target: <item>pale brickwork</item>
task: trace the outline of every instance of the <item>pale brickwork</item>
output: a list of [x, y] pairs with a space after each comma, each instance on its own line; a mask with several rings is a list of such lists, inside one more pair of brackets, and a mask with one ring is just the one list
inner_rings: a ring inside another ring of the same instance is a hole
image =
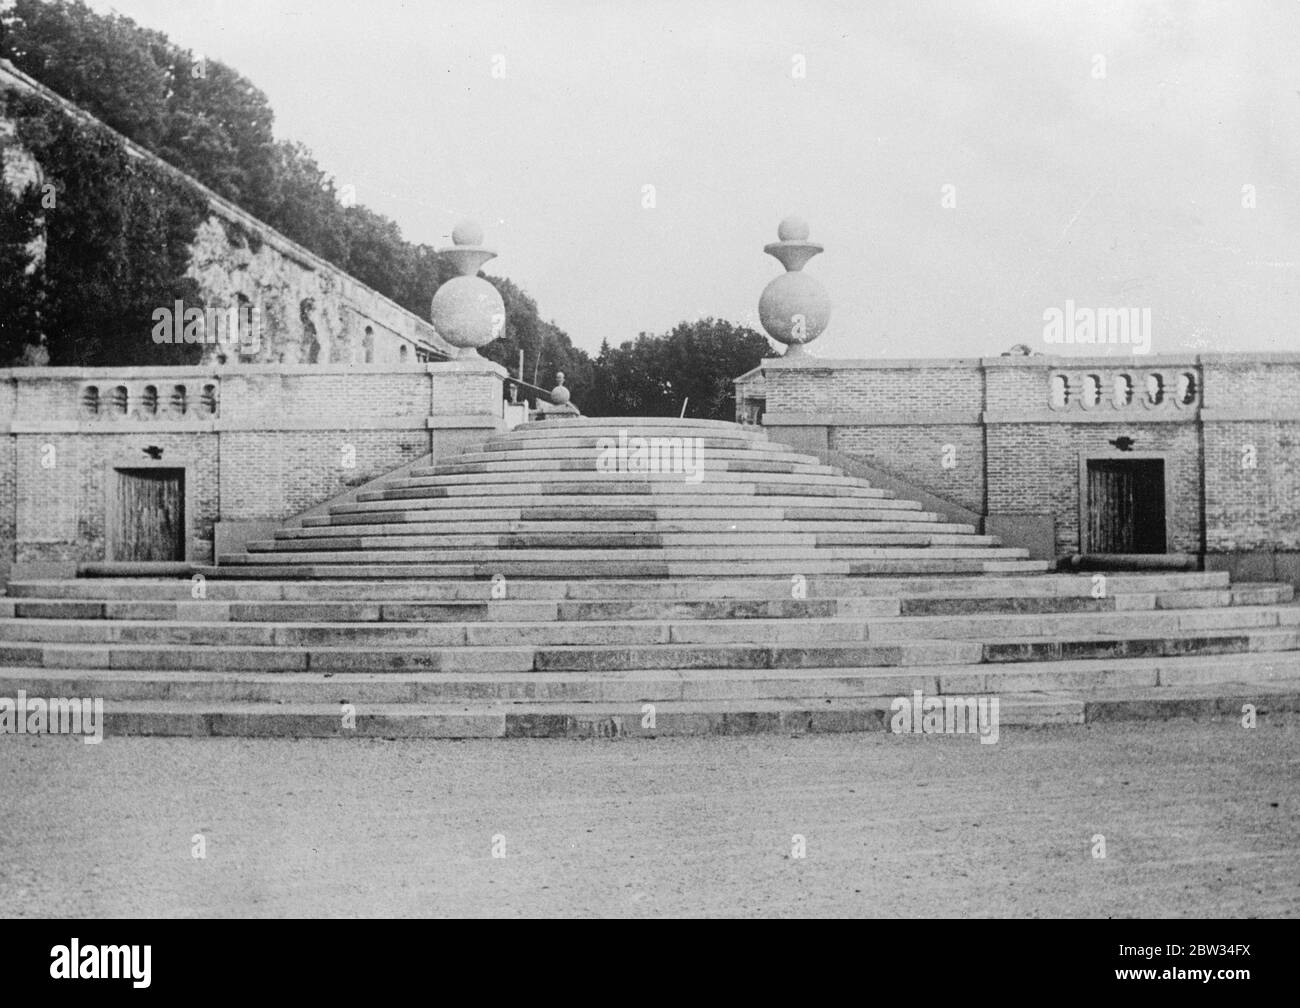
[[294, 366], [238, 365], [216, 368], [17, 368], [0, 372], [0, 567], [55, 562], [99, 562], [108, 558], [105, 523], [116, 470], [154, 467], [184, 469], [186, 560], [210, 561], [217, 523], [280, 522], [430, 453], [450, 452], [505, 428], [501, 367], [482, 360], [403, 366]]
[[928, 424], [918, 425], [844, 426], [831, 429], [829, 447], [842, 452], [872, 460], [887, 470], [916, 475], [918, 483], [926, 489], [974, 511], [984, 511], [985, 462], [981, 428], [977, 425]]

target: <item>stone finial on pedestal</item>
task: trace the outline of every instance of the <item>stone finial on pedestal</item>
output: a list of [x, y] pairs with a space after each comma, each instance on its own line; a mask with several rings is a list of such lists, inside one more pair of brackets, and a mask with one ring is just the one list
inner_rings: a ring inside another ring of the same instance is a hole
[[476, 274], [483, 264], [496, 256], [495, 252], [483, 246], [483, 231], [475, 222], [465, 221], [457, 225], [452, 234], [453, 246], [438, 250], [438, 254], [452, 265], [458, 275], [441, 285], [434, 295], [431, 306], [431, 321], [438, 332], [447, 343], [458, 349], [457, 359], [479, 359], [477, 349], [504, 334], [505, 308], [500, 294], [491, 283]]
[[820, 335], [827, 327], [831, 308], [829, 296], [822, 284], [813, 277], [803, 272], [804, 265], [814, 256], [824, 250], [822, 245], [808, 241], [810, 227], [802, 218], [791, 216], [781, 222], [778, 229], [778, 241], [765, 246], [764, 251], [780, 261], [787, 271], [770, 282], [761, 294], [759, 305], [760, 322], [773, 340], [789, 346], [785, 356], [793, 356], [805, 353], [804, 346]]
[[552, 419], [568, 417], [580, 417], [581, 413], [570, 400], [570, 391], [565, 385], [565, 373], [559, 370], [556, 374], [556, 385], [550, 393], [552, 402], [548, 403], [538, 400], [537, 419]]

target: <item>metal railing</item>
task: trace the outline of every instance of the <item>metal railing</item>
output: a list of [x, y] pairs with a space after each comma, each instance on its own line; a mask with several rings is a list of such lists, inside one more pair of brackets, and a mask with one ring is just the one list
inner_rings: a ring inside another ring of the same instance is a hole
[[517, 390], [517, 397], [514, 401], [522, 403], [527, 400], [533, 403], [542, 402], [553, 405], [553, 399], [550, 390], [513, 378], [508, 377], [503, 382], [502, 388], [503, 398], [507, 403], [511, 401], [510, 390], [513, 385]]

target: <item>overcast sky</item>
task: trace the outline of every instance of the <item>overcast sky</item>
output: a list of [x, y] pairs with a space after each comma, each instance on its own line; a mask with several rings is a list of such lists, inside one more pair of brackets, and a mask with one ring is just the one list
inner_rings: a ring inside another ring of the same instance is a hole
[[[353, 184], [359, 201], [397, 220], [409, 240], [443, 245], [461, 217], [479, 218], [499, 256], [486, 269], [512, 278], [581, 346], [590, 350], [708, 314], [757, 327], [757, 297], [781, 266], [761, 252], [785, 214], [804, 215], [827, 250], [806, 268], [828, 287], [834, 306], [830, 328], [810, 349], [826, 356], [991, 356], [1021, 341], [1043, 350], [1044, 310], [1056, 306], [1151, 308], [1153, 351], [1300, 349], [1300, 5], [1286, 0], [1215, 3], [885, 2], [664, 0], [398, 3], [391, 0], [95, 0], [239, 70], [269, 95], [279, 136], [304, 141], [340, 185]], [[944, 186], [955, 186], [956, 207], [943, 207]], [[654, 185], [655, 207], [642, 206], [645, 185]]]

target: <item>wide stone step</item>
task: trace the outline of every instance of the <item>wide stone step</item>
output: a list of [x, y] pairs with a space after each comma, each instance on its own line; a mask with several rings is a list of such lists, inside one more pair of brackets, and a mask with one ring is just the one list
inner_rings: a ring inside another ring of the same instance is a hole
[[596, 674], [578, 672], [480, 673], [349, 673], [345, 674], [188, 671], [13, 668], [0, 669], [0, 695], [13, 697], [19, 689], [34, 697], [101, 697], [106, 700], [227, 701], [283, 703], [422, 704], [482, 702], [566, 704], [579, 703], [619, 703], [636, 705], [630, 713], [640, 714], [641, 704], [721, 699], [829, 699], [897, 696], [910, 697], [915, 689], [932, 696], [1004, 695], [1033, 691], [1206, 686], [1236, 683], [1300, 683], [1300, 651], [1240, 655], [1229, 665], [1216, 656], [1083, 660], [1003, 666], [955, 665], [865, 669], [805, 668], [787, 670], [717, 669], [698, 671], [629, 670]]
[[1232, 654], [1254, 651], [1279, 651], [1300, 649], [1300, 628], [1289, 626], [1274, 628], [1209, 630], [1193, 631], [1183, 634], [1140, 636], [1077, 635], [1053, 640], [1019, 637], [983, 641], [982, 661], [989, 662], [1058, 661], [1079, 658], [1121, 657], [1132, 658], [1196, 654]]
[[644, 429], [652, 432], [673, 431], [722, 431], [732, 433], [738, 436], [766, 439], [767, 433], [763, 427], [740, 424], [730, 421], [701, 418], [688, 418], [631, 416], [627, 417], [567, 417], [559, 419], [545, 419], [527, 422], [513, 429], [512, 435], [529, 436], [553, 431], [564, 432]]
[[828, 643], [810, 646], [749, 644], [670, 644], [643, 646], [587, 646], [539, 647], [535, 654], [535, 668], [540, 671], [592, 671], [642, 669], [784, 668], [827, 667], [849, 668], [970, 663], [979, 661], [980, 645], [972, 642], [913, 641], [903, 643], [880, 645], [865, 643]]
[[[593, 460], [600, 451], [597, 438], [558, 442], [521, 442], [499, 441], [490, 442], [448, 457], [446, 463], [470, 463], [504, 461]], [[796, 461], [813, 464], [821, 464], [817, 457], [800, 453], [788, 447], [764, 442], [741, 442], [707, 438], [703, 445], [709, 459], [742, 459], [784, 461]]]
[[[215, 582], [211, 587], [213, 599], [193, 599], [182, 585], [122, 598], [113, 584], [91, 598], [92, 582], [81, 594], [60, 593], [61, 584], [54, 583], [48, 597], [19, 594], [0, 601], [0, 617], [33, 620], [175, 620], [206, 623], [241, 622], [274, 623], [301, 622], [344, 623], [598, 621], [799, 619], [888, 617], [940, 609], [962, 615], [968, 612], [1032, 614], [1091, 613], [1106, 619], [1166, 615], [1191, 629], [1193, 619], [1201, 626], [1237, 618], [1258, 625], [1300, 624], [1300, 607], [1245, 608], [1255, 602], [1237, 603], [1237, 609], [1190, 608], [1178, 614], [1154, 610], [1152, 593], [1119, 594], [1103, 599], [1058, 594], [985, 598], [940, 598], [850, 595], [790, 598], [788, 582], [776, 585], [779, 597], [668, 598], [664, 597], [489, 599], [485, 588], [466, 585], [459, 595], [443, 589], [435, 600], [425, 600], [430, 593], [419, 585], [396, 584], [371, 592], [367, 584], [310, 586], [287, 585], [290, 600], [279, 599], [276, 584], [250, 583], [242, 594], [257, 600], [222, 600], [223, 590], [239, 582]], [[904, 620], [872, 619], [873, 633], [885, 634], [917, 628], [951, 634], [960, 623], [914, 617]], [[966, 630], [984, 632], [1006, 630], [1005, 622], [969, 624]], [[1017, 617], [1014, 627], [1022, 630], [1028, 625]], [[651, 596], [650, 586], [637, 594]]]
[[725, 559], [798, 558], [812, 554], [840, 558], [911, 557], [1025, 557], [1025, 551], [1017, 547], [1000, 547], [995, 537], [903, 535], [883, 536], [856, 546], [824, 545], [816, 535], [789, 535], [776, 543], [756, 545], [746, 536], [721, 534], [683, 535], [614, 534], [591, 532], [554, 534], [538, 533], [483, 537], [444, 535], [349, 537], [292, 537], [248, 542], [248, 552], [267, 554], [315, 552], [323, 559], [343, 559], [354, 556], [364, 562], [372, 552], [399, 550], [412, 560], [489, 561], [508, 550], [511, 557], [539, 559]]
[[415, 503], [400, 500], [334, 505], [330, 507], [330, 520], [338, 516], [360, 516], [360, 520], [371, 522], [406, 521], [440, 521], [483, 520], [656, 521], [733, 519], [737, 520], [846, 521], [865, 522], [888, 521], [941, 522], [939, 514], [923, 511], [912, 501], [833, 498], [810, 503], [804, 498], [791, 507], [755, 498], [734, 500], [728, 504], [687, 499], [642, 498], [642, 503], [628, 504], [629, 497], [603, 502], [580, 498], [557, 503], [538, 497], [507, 506], [501, 501], [490, 503], [458, 499], [429, 500]]
[[1235, 629], [1244, 630], [1285, 625], [1284, 620], [1300, 625], [1300, 610], [1251, 606], [1230, 606], [1218, 609], [1101, 611], [1096, 612], [992, 614], [958, 616], [885, 618], [869, 620], [871, 640], [909, 639], [914, 637], [939, 638], [973, 638], [1010, 637], [1065, 638], [1079, 634], [1096, 634], [1111, 637], [1126, 635], [1184, 635], [1209, 630]]
[[704, 547], [618, 548], [512, 548], [506, 554], [499, 548], [423, 548], [402, 544], [398, 537], [376, 537], [374, 543], [350, 549], [325, 540], [318, 549], [311, 539], [299, 543], [291, 540], [249, 543], [250, 553], [221, 555], [219, 563], [362, 563], [398, 561], [408, 563], [510, 563], [599, 561], [605, 563], [628, 561], [697, 562], [724, 560], [750, 561], [769, 560], [789, 560], [797, 567], [799, 562], [806, 559], [879, 560], [968, 560], [984, 562], [1002, 558], [1013, 560], [1023, 558], [1027, 552], [1020, 548], [975, 546], [889, 547], [818, 547], [771, 545], [756, 546], [742, 540], [733, 544]]
[[[462, 455], [455, 456], [456, 460], [411, 469], [409, 475], [413, 477], [552, 472], [572, 472], [597, 471], [597, 457], [542, 458], [520, 459], [505, 457], [482, 457], [482, 453], [474, 453], [473, 457]], [[729, 457], [706, 456], [700, 469], [709, 478], [718, 473], [795, 473], [813, 475], [845, 476], [843, 469], [822, 464], [813, 456], [798, 456], [757, 457], [754, 453], [729, 453]]]
[[[655, 703], [651, 719], [643, 708], [631, 711], [623, 704], [577, 703], [566, 705], [517, 703], [413, 704], [366, 704], [345, 719], [338, 704], [256, 702], [123, 700], [104, 703], [104, 734], [111, 737], [141, 735], [180, 736], [379, 738], [535, 738], [572, 739], [765, 734], [795, 735], [890, 730], [896, 720], [893, 696], [871, 698], [791, 700], [729, 699]], [[988, 742], [1003, 739], [1007, 730], [1038, 729], [1122, 720], [1240, 716], [1241, 705], [1249, 702], [1266, 718], [1300, 711], [1300, 690], [1293, 683], [1274, 682], [1199, 686], [1057, 691], [1003, 694], [999, 697], [997, 735], [988, 734]], [[978, 729], [951, 735], [924, 735], [924, 744], [963, 746], [980, 744]]]
[[712, 483], [693, 483], [677, 477], [661, 480], [629, 480], [592, 474], [594, 479], [520, 483], [463, 483], [441, 486], [429, 486], [420, 481], [392, 481], [415, 484], [359, 493], [357, 501], [461, 498], [465, 497], [497, 499], [547, 497], [572, 498], [615, 498], [626, 504], [630, 497], [681, 498], [687, 503], [706, 498], [720, 498], [727, 501], [740, 497], [788, 497], [801, 501], [822, 498], [892, 499], [885, 491], [870, 487], [850, 485], [839, 482], [820, 484], [801, 482], [785, 484], [776, 482]]
[[801, 619], [897, 615], [899, 602], [891, 598], [752, 599], [675, 600], [671, 599], [630, 599], [614, 601], [513, 600], [378, 601], [295, 601], [263, 600], [252, 602], [181, 599], [175, 600], [103, 600], [18, 598], [0, 602], [5, 618], [48, 620], [156, 620], [213, 623], [235, 622], [392, 623], [607, 621]]
[[199, 645], [241, 643], [261, 646], [402, 641], [435, 645], [703, 641], [911, 640], [919, 637], [938, 639], [984, 639], [1014, 633], [1021, 639], [1078, 636], [1185, 636], [1207, 631], [1300, 626], [1300, 607], [1239, 606], [1217, 609], [1114, 611], [1117, 598], [1109, 600], [1059, 598], [1058, 605], [1092, 603], [1087, 612], [894, 619], [910, 599], [857, 598], [679, 601], [652, 599], [612, 601], [272, 602], [170, 601], [116, 601], [65, 599], [4, 600], [0, 640], [35, 642], [168, 642]]
[[989, 613], [1001, 614], [1076, 611], [1096, 611], [1206, 608], [1228, 606], [1285, 604], [1293, 599], [1293, 588], [1288, 584], [1244, 584], [1221, 590], [1208, 581], [1206, 587], [1182, 586], [1176, 591], [1163, 591], [1159, 582], [1141, 585], [1148, 590], [1134, 591], [1132, 581], [1124, 581], [1122, 587], [1111, 586], [1106, 596], [1098, 598], [1087, 592], [1071, 595], [1026, 593], [1018, 596], [987, 594], [981, 597], [958, 595], [951, 597], [912, 597], [901, 600], [901, 616], [944, 616]]
[[[198, 570], [210, 579], [229, 578], [246, 579], [265, 578], [278, 581], [297, 579], [334, 580], [393, 580], [407, 578], [426, 580], [464, 581], [481, 583], [495, 577], [508, 577], [513, 583], [530, 580], [627, 579], [653, 580], [683, 578], [713, 578], [729, 575], [741, 577], [764, 576], [789, 576], [790, 561], [741, 562], [737, 561], [688, 562], [680, 561], [540, 561], [520, 566], [500, 557], [491, 563], [438, 564], [418, 563], [318, 563], [306, 561], [297, 564], [269, 563], [258, 558], [265, 555], [249, 554], [245, 563], [226, 563], [218, 567], [203, 567]], [[797, 564], [800, 576], [829, 575], [846, 576], [855, 562], [842, 560], [805, 560]], [[930, 572], [956, 573], [940, 565]], [[955, 560], [947, 562], [953, 569], [967, 562]], [[1042, 569], [1030, 564], [1028, 569]]]
[[607, 437], [616, 442], [621, 438], [646, 437], [713, 437], [736, 441], [746, 441], [764, 445], [772, 443], [763, 428], [730, 423], [724, 420], [715, 420], [710, 427], [684, 419], [658, 418], [660, 423], [651, 424], [644, 420], [629, 420], [625, 423], [559, 424], [552, 427], [539, 427], [535, 424], [522, 424], [507, 433], [494, 435], [493, 440], [524, 441], [547, 441], [586, 437]]
[[783, 533], [795, 534], [850, 531], [868, 535], [901, 534], [975, 535], [974, 527], [968, 524], [925, 522], [879, 521], [864, 527], [862, 522], [786, 522], [762, 520], [691, 519], [632, 521], [618, 520], [600, 521], [494, 519], [490, 520], [451, 522], [408, 522], [386, 517], [380, 522], [368, 522], [364, 515], [337, 515], [305, 519], [303, 527], [276, 530], [276, 538], [309, 538], [320, 536], [443, 534], [506, 534], [590, 532], [611, 533], [694, 534], [733, 532], [751, 534]]
[[[379, 533], [369, 531], [360, 535], [354, 527], [277, 530], [275, 540], [257, 540], [247, 544], [250, 551], [285, 549], [329, 549], [493, 547], [503, 549], [535, 548], [649, 548], [693, 546], [718, 547], [736, 545], [752, 554], [751, 539], [740, 533], [730, 531], [690, 533], [644, 531], [637, 532], [594, 530], [565, 532], [535, 531], [492, 534], [453, 533], [445, 530], [420, 532], [401, 526], [389, 526]], [[779, 540], [785, 545], [812, 548], [844, 545], [929, 547], [946, 546], [995, 547], [1001, 542], [995, 537], [966, 534], [855, 532], [850, 542], [826, 541], [832, 537], [811, 532], [797, 533], [783, 533]]]
[[768, 643], [789, 645], [822, 642], [859, 642], [867, 639], [868, 623], [861, 619], [815, 618], [789, 619], [752, 619], [742, 620], [629, 621], [431, 622], [399, 621], [308, 623], [100, 620], [44, 620], [16, 619], [0, 622], [0, 641], [30, 643], [172, 644], [197, 647], [239, 645], [271, 647], [356, 646], [427, 646], [431, 647], [593, 645], [695, 643]]
[[[620, 487], [645, 483], [656, 485], [710, 485], [716, 488], [713, 492], [742, 492], [743, 488], [753, 485], [800, 487], [857, 487], [874, 489], [867, 480], [830, 473], [741, 470], [665, 470], [649, 472], [600, 471], [592, 467], [556, 471], [552, 478], [543, 478], [536, 467], [518, 471], [496, 471], [477, 473], [426, 474], [412, 473], [405, 477], [390, 479], [383, 484], [385, 489], [466, 486], [519, 487], [579, 484], [595, 484]], [[886, 491], [878, 490], [871, 496], [893, 496]]]
[[[461, 672], [588, 671], [652, 669], [865, 667], [968, 663], [980, 661], [980, 644], [972, 642], [836, 643], [817, 644], [687, 643], [607, 645], [473, 646], [409, 646], [376, 645], [355, 647], [230, 645], [188, 646], [120, 642], [52, 643], [33, 641], [0, 642], [0, 665], [74, 669], [152, 669], [175, 670], [370, 672], [438, 671]], [[223, 629], [258, 629], [226, 625]]]
[[848, 574], [861, 576], [927, 574], [946, 572], [957, 574], [1010, 574], [1048, 571], [1050, 562], [1028, 560], [928, 559], [902, 559], [852, 560], [848, 562]]
[[395, 673], [407, 670], [444, 671], [524, 672], [534, 668], [535, 649], [528, 647], [473, 647], [356, 649], [352, 648], [298, 648], [243, 645], [233, 646], [178, 647], [173, 645], [112, 643], [52, 643], [7, 641], [0, 645], [0, 665], [33, 666], [48, 668], [120, 668], [178, 670], [307, 671], [386, 671]]
[[[595, 601], [651, 600], [788, 599], [796, 592], [805, 592], [808, 598], [902, 598], [945, 605], [966, 600], [1004, 600], [1065, 598], [1092, 600], [1096, 583], [1090, 575], [1062, 574], [955, 579], [944, 577], [859, 578], [836, 576], [793, 576], [788, 572], [776, 577], [734, 577], [672, 581], [624, 579], [545, 579], [507, 580], [505, 590], [510, 600], [572, 600]], [[488, 600], [497, 589], [488, 578], [480, 582], [377, 582], [370, 579], [309, 582], [296, 580], [210, 581], [200, 586], [192, 579], [89, 578], [85, 579], [29, 579], [10, 582], [0, 607], [16, 599], [149, 600], [194, 600], [195, 592], [205, 592], [208, 600], [241, 601], [276, 600], [301, 601], [407, 601]], [[1121, 598], [1133, 600], [1133, 608], [1153, 608], [1161, 594], [1221, 592], [1229, 586], [1228, 572], [1134, 572], [1109, 575], [1101, 604]], [[1276, 585], [1243, 585], [1231, 590], [1249, 592], [1261, 588], [1290, 588]]]
[[1020, 631], [1015, 640], [1036, 646], [1064, 641], [1103, 641], [1134, 640], [1143, 648], [1151, 638], [1202, 640], [1206, 634], [1245, 636], [1256, 630], [1289, 625], [1295, 632], [1299, 619], [1283, 625], [1278, 609], [1245, 608], [1186, 612], [1115, 613], [1036, 616], [1018, 626], [1001, 618], [960, 619], [953, 626], [927, 619], [876, 619], [851, 616], [708, 619], [697, 613], [686, 619], [510, 621], [392, 620], [309, 622], [88, 619], [37, 619], [21, 617], [0, 622], [0, 641], [55, 643], [167, 643], [197, 646], [242, 645], [291, 647], [384, 645], [452, 647], [486, 645], [726, 643], [888, 642], [927, 639], [975, 639], [988, 641], [1012, 629]]
[[[617, 434], [522, 437], [513, 432], [508, 437], [491, 439], [468, 450], [466, 454], [486, 452], [539, 452], [541, 457], [565, 457], [563, 453], [582, 453], [590, 457], [617, 443]], [[771, 455], [778, 456], [798, 453], [791, 446], [754, 438], [712, 435], [699, 435], [698, 447], [705, 452], [720, 451], [746, 452], [756, 456]], [[634, 436], [647, 438], [664, 436], [642, 433]]]

